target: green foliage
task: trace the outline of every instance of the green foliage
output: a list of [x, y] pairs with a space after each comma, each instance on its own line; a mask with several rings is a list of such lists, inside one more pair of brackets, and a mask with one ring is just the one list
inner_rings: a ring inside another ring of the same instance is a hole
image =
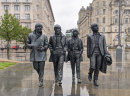
[[130, 26], [127, 30], [126, 28], [126, 36], [127, 36], [125, 40], [126, 42], [130, 42]]
[[13, 65], [17, 64], [18, 63], [8, 62], [0, 62], [0, 70], [3, 69], [4, 69]]
[[1, 17], [1, 21], [2, 21], [0, 28], [0, 34], [2, 38], [9, 42], [12, 42], [10, 41], [15, 40], [19, 33], [20, 32], [21, 32], [22, 25], [21, 27], [19, 20], [16, 18], [15, 17], [15, 16], [8, 13], [8, 10], [6, 10], [4, 16], [5, 17]]
[[17, 37], [21, 31], [22, 27], [20, 24], [20, 21], [14, 16], [16, 15], [9, 14], [7, 9], [6, 11], [5, 9], [5, 13], [3, 17], [1, 17], [1, 23], [2, 21], [0, 28], [0, 36], [7, 41], [7, 55], [9, 55], [9, 45], [12, 40], [16, 40], [17, 38]]
[[19, 35], [18, 34], [17, 42], [20, 42], [24, 44], [25, 46], [26, 42], [26, 41], [28, 37], [28, 36], [31, 32], [31, 28], [30, 30], [29, 28], [25, 26], [26, 27], [23, 27]]

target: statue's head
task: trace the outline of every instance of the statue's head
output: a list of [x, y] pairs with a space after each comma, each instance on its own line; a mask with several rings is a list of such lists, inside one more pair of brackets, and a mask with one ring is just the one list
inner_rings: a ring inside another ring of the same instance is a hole
[[54, 26], [55, 35], [56, 34], [57, 35], [61, 34], [61, 26], [57, 24]]
[[72, 34], [73, 37], [77, 37], [79, 33], [77, 29], [73, 29]]
[[39, 23], [38, 22], [35, 26], [35, 30], [39, 33], [43, 33], [42, 32], [43, 25]]
[[92, 31], [94, 32], [98, 32], [99, 31], [99, 27], [97, 23], [93, 23], [91, 26]]

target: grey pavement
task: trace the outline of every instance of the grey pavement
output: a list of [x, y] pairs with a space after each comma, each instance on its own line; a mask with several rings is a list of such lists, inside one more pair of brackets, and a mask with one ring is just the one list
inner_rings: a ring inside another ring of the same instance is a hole
[[53, 79], [54, 77], [52, 69], [51, 71], [52, 67], [52, 64], [50, 63], [46, 64], [45, 67], [44, 83], [43, 88], [39, 88], [38, 85], [38, 76], [34, 69], [33, 68], [32, 63], [19, 63], [19, 64], [12, 66], [11, 67], [4, 70], [1, 70], [0, 73], [0, 96], [50, 96], [48, 95], [52, 93], [51, 92], [53, 84]]
[[[100, 72], [99, 79], [99, 87], [94, 86], [92, 81], [88, 81], [89, 60], [87, 57], [86, 53], [84, 52], [83, 56], [84, 60], [81, 64], [81, 78], [82, 82], [81, 84], [77, 84], [77, 79], [75, 79], [75, 82], [72, 82], [72, 79], [70, 62], [64, 63], [63, 76], [63, 82], [62, 86], [59, 86], [53, 82], [54, 78], [54, 75], [52, 63], [46, 62], [45, 69], [44, 80], [44, 84], [43, 88], [39, 88], [38, 85], [38, 76], [32, 66], [32, 63], [27, 63], [29, 60], [29, 54], [27, 53], [20, 53], [16, 55], [16, 53], [12, 53], [10, 59], [13, 60], [25, 62], [26, 63], [18, 64], [16, 65], [1, 71], [0, 72], [0, 96], [130, 96], [130, 50], [126, 50], [125, 55], [123, 55], [123, 61], [121, 62], [116, 62], [116, 54], [115, 50], [108, 50], [111, 54], [113, 59], [113, 63], [112, 65], [108, 67], [107, 74], [104, 74]], [[19, 59], [18, 55], [21, 56], [25, 56], [26, 54], [26, 61], [25, 58]], [[0, 59], [2, 59], [1, 53], [0, 55]], [[3, 54], [4, 57], [7, 54]], [[48, 56], [49, 58], [49, 53]]]

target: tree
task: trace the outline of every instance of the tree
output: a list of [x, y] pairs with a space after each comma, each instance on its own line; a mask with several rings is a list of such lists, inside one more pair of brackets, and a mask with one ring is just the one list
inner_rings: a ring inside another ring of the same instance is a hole
[[7, 41], [7, 55], [9, 55], [9, 50], [10, 42], [13, 40], [15, 40], [19, 33], [20, 32], [21, 32], [22, 25], [21, 27], [19, 20], [14, 16], [16, 15], [9, 14], [7, 9], [6, 11], [5, 9], [5, 13], [3, 17], [1, 15], [1, 21], [0, 32], [0, 36]]
[[25, 26], [25, 27], [22, 28], [22, 30], [18, 36], [17, 40], [15, 41], [20, 42], [23, 44], [24, 44], [24, 49], [26, 52], [26, 41], [28, 37], [29, 33], [31, 33], [31, 29], [29, 29], [29, 28]]

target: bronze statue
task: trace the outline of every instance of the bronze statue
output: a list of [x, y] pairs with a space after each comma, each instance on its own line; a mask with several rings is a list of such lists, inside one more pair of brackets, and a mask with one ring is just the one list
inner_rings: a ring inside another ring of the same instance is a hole
[[54, 26], [55, 35], [54, 33], [54, 35], [50, 37], [49, 43], [49, 47], [51, 55], [49, 61], [52, 62], [53, 62], [54, 68], [55, 78], [55, 82], [59, 84], [60, 85], [62, 84], [63, 70], [63, 66], [64, 62], [66, 59], [66, 54], [67, 46], [66, 37], [62, 34], [61, 30], [61, 26], [57, 24], [57, 25]]
[[43, 85], [43, 81], [44, 69], [45, 61], [47, 60], [46, 51], [48, 48], [48, 40], [46, 35], [44, 34], [42, 34], [42, 28], [43, 28], [42, 24], [38, 23], [35, 25], [35, 29], [34, 32], [30, 33], [29, 35], [26, 43], [29, 48], [31, 49], [30, 56], [30, 61], [33, 62], [33, 66], [35, 70], [36, 70], [39, 75], [39, 87], [42, 87]]
[[77, 77], [78, 83], [81, 83], [80, 76], [80, 62], [83, 61], [82, 52], [83, 54], [83, 45], [82, 41], [78, 36], [79, 33], [77, 29], [73, 29], [73, 33], [72, 31], [73, 35], [72, 33], [72, 38], [68, 40], [68, 45], [67, 43], [68, 47], [68, 57], [67, 57], [69, 62], [70, 59], [71, 64], [72, 74], [72, 78], [74, 81], [75, 77], [75, 68], [76, 66]]
[[87, 57], [90, 58], [90, 66], [88, 78], [91, 82], [92, 78], [93, 71], [94, 73], [94, 79], [93, 81], [95, 86], [98, 86], [98, 81], [99, 71], [100, 69], [103, 73], [104, 70], [104, 66], [103, 68], [104, 64], [104, 61], [106, 57], [106, 62], [108, 62], [112, 63], [112, 61], [110, 55], [107, 50], [106, 41], [105, 36], [97, 31], [99, 31], [99, 29], [98, 24], [95, 23], [91, 25], [91, 30], [92, 28], [93, 33], [90, 33], [87, 38]]

